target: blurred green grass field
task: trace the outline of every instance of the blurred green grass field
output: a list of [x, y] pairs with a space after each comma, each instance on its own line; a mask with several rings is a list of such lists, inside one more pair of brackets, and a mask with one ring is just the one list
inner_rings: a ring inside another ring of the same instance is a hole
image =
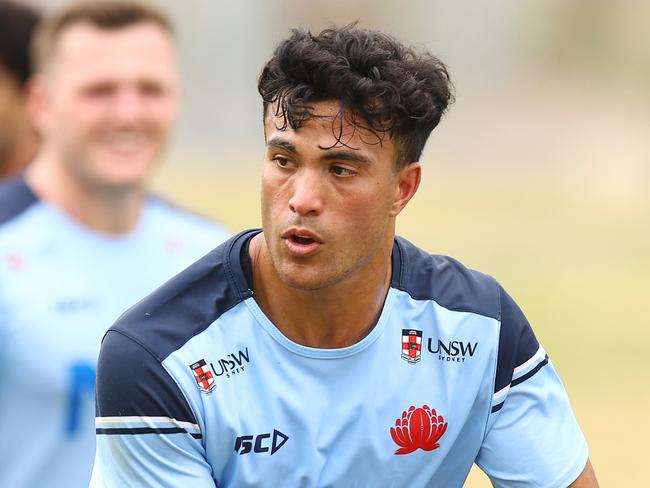
[[[419, 192], [398, 220], [398, 233], [430, 252], [452, 255], [468, 266], [495, 276], [522, 307], [563, 380], [590, 445], [591, 459], [602, 486], [623, 487], [645, 486], [645, 468], [650, 430], [647, 414], [650, 410], [650, 361], [647, 348], [650, 344], [650, 224], [650, 195], [639, 194], [615, 196], [576, 184], [570, 191], [558, 189], [552, 182], [537, 178], [519, 183], [512, 181], [498, 183], [502, 178], [477, 175], [471, 177], [425, 167], [425, 176]], [[181, 204], [216, 218], [228, 225], [233, 232], [259, 225], [259, 169], [246, 166], [239, 170], [217, 168], [171, 166], [164, 169], [155, 182], [156, 188]], [[480, 471], [473, 470], [465, 486], [475, 488], [492, 486]]]

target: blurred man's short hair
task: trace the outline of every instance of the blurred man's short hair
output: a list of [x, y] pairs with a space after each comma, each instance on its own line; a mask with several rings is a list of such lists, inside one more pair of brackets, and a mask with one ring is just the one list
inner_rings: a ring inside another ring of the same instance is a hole
[[154, 5], [144, 2], [125, 0], [87, 0], [73, 3], [65, 7], [52, 16], [46, 18], [38, 27], [32, 46], [32, 57], [36, 71], [44, 71], [57, 46], [57, 42], [65, 30], [74, 24], [86, 23], [100, 29], [112, 30], [121, 29], [145, 22], [153, 23], [173, 37], [174, 31], [171, 21], [168, 16]]

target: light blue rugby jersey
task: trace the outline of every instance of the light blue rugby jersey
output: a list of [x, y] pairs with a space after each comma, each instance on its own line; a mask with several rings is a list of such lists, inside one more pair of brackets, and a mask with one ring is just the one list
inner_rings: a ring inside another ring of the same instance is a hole
[[0, 186], [0, 486], [10, 488], [31, 487], [86, 487], [90, 479], [95, 448], [94, 409], [95, 366], [101, 340], [106, 330], [125, 309], [227, 238], [226, 229], [153, 198], [146, 203], [138, 226], [127, 235], [118, 238], [99, 235], [84, 228], [48, 203], [38, 200], [21, 178]]
[[367, 337], [352, 346], [339, 349], [313, 349], [290, 341], [271, 323], [255, 302], [242, 253], [255, 230], [236, 236], [174, 278], [120, 318], [104, 338], [99, 360], [96, 422], [98, 445], [91, 487], [460, 487], [475, 461], [498, 487], [566, 487], [579, 476], [588, 458], [587, 445], [575, 419], [562, 384], [520, 309], [492, 278], [467, 269], [451, 258], [429, 255], [398, 236], [392, 251], [392, 282], [377, 324]]

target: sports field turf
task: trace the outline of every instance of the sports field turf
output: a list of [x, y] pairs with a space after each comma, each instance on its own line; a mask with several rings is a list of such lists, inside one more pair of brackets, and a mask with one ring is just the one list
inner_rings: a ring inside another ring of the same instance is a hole
[[[650, 398], [650, 356], [647, 349], [650, 345], [650, 192], [614, 195], [576, 186], [571, 191], [551, 190], [555, 186], [539, 179], [498, 184], [500, 177], [488, 182], [485, 176], [465, 176], [452, 172], [441, 174], [427, 168], [420, 191], [399, 219], [397, 232], [429, 251], [454, 256], [469, 266], [495, 276], [524, 309], [537, 334], [562, 377], [590, 446], [591, 455], [601, 486], [630, 487], [646, 485], [645, 464], [648, 450]], [[259, 169], [229, 171], [186, 168], [176, 165], [165, 170], [157, 180], [157, 187], [182, 204], [222, 220], [234, 231], [259, 225]], [[492, 486], [482, 474], [474, 471], [466, 485], [471, 488]]]

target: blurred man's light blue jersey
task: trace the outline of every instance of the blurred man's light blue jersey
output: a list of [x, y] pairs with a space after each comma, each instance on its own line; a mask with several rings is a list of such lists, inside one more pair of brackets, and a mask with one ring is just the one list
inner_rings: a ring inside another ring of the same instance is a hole
[[492, 278], [467, 269], [451, 258], [429, 255], [401, 238], [395, 239], [392, 255], [392, 282], [377, 324], [362, 341], [342, 349], [314, 349], [290, 341], [270, 322], [254, 300], [247, 246], [255, 231], [239, 234], [174, 278], [120, 318], [104, 338], [99, 361], [96, 429], [98, 445], [91, 487], [145, 486], [150, 487], [460, 487], [475, 461], [498, 487], [565, 487], [579, 476], [588, 459], [587, 445], [575, 419], [560, 380], [518, 306]]
[[95, 447], [94, 404], [95, 366], [101, 340], [106, 330], [123, 311], [228, 237], [225, 229], [205, 219], [180, 210], [153, 197], [145, 204], [137, 228], [122, 237], [103, 236], [84, 228], [47, 202], [40, 201], [20, 178], [0, 187], [0, 487], [57, 487], [66, 488], [87, 486], [92, 468]]

